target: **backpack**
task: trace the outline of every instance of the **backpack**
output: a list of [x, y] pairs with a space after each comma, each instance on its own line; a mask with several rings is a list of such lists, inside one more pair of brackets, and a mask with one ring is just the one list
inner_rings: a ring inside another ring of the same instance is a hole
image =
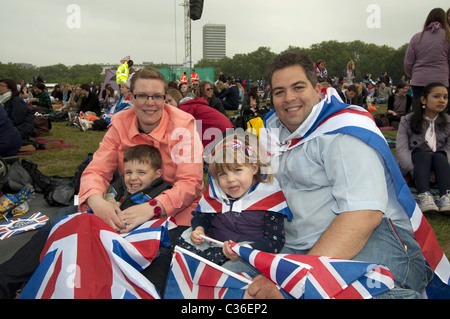
[[33, 117], [34, 121], [34, 130], [33, 135], [34, 137], [45, 136], [51, 135], [50, 131], [52, 127], [51, 122], [51, 121], [48, 117], [41, 115], [37, 115], [39, 116], [34, 115]]

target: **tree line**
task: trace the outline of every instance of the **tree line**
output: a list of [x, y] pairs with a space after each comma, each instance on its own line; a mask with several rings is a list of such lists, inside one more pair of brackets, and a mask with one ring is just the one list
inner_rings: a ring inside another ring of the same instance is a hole
[[[306, 48], [291, 46], [285, 50], [295, 50], [307, 53], [315, 61], [325, 59], [329, 77], [340, 76], [350, 60], [354, 60], [357, 74], [357, 81], [360, 81], [365, 73], [372, 74], [372, 79], [376, 80], [378, 76], [386, 71], [396, 84], [404, 74], [403, 67], [403, 62], [408, 43], [397, 49], [385, 45], [381, 46], [360, 41], [347, 42], [325, 41]], [[41, 76], [47, 83], [59, 83], [66, 82], [72, 84], [88, 83], [92, 82], [97, 83], [103, 82], [102, 65], [94, 64], [67, 66], [60, 64], [45, 66], [25, 66], [20, 64], [10, 63], [5, 64], [0, 62], [0, 78], [11, 78], [20, 83], [21, 81], [30, 82], [33, 76]], [[203, 59], [197, 62], [193, 67], [213, 67], [215, 71], [215, 77], [218, 78], [220, 71], [227, 76], [239, 76], [244, 79], [249, 74], [254, 81], [262, 77], [267, 79], [267, 72], [270, 62], [277, 55], [268, 47], [261, 47], [253, 52], [244, 54], [236, 54], [232, 58], [228, 57], [216, 61]], [[169, 67], [168, 63], [150, 65], [156, 68]]]
[[[405, 75], [403, 65], [404, 58], [408, 45], [407, 43], [397, 49], [385, 45], [381, 46], [374, 44], [369, 44], [362, 41], [345, 42], [331, 41], [325, 41], [318, 44], [314, 44], [307, 48], [291, 46], [284, 51], [293, 50], [300, 51], [306, 53], [315, 61], [322, 59], [326, 61], [326, 67], [329, 77], [333, 78], [335, 76], [340, 77], [350, 60], [354, 61], [357, 74], [356, 80], [360, 81], [365, 73], [373, 75], [370, 77], [375, 81], [382, 73], [387, 72], [389, 76], [393, 79], [394, 85]], [[263, 77], [267, 80], [267, 72], [270, 62], [277, 55], [271, 51], [269, 47], [260, 47], [256, 51], [246, 54], [237, 54], [231, 58], [226, 57], [217, 61], [201, 60], [194, 66], [203, 67], [214, 67], [217, 78], [220, 71], [227, 76], [239, 76], [244, 79], [249, 74], [254, 81]]]

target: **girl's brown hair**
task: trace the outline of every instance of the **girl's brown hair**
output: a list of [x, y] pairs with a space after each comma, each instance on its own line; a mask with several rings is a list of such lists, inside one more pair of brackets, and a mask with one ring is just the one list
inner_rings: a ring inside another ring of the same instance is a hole
[[224, 171], [225, 169], [232, 170], [240, 166], [252, 166], [253, 164], [257, 164], [259, 169], [257, 173], [254, 177], [254, 180], [263, 183], [273, 183], [273, 175], [270, 169], [270, 163], [266, 162], [264, 158], [266, 154], [263, 149], [259, 144], [256, 135], [250, 134], [229, 134], [216, 145], [212, 151], [209, 158], [209, 172], [217, 179], [218, 174]]

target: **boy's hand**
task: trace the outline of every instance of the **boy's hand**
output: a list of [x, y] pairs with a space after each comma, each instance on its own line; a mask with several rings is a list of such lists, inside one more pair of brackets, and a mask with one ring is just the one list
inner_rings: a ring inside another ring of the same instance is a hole
[[197, 245], [200, 245], [204, 243], [204, 238], [203, 238], [199, 235], [205, 235], [204, 228], [199, 226], [193, 230], [190, 236], [192, 242]]

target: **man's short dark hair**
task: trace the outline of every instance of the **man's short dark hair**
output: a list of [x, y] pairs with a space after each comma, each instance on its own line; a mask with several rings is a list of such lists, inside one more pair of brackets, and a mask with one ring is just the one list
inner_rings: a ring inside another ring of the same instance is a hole
[[288, 67], [299, 65], [304, 69], [306, 76], [314, 87], [318, 82], [315, 69], [314, 67], [314, 63], [308, 55], [304, 53], [296, 51], [287, 51], [276, 56], [271, 63], [269, 67], [269, 82], [272, 88], [272, 77], [275, 72], [279, 70], [284, 69]]
[[90, 86], [87, 84], [83, 84], [79, 87], [83, 90], [90, 91]]
[[348, 91], [352, 91], [358, 93], [358, 90], [356, 86], [352, 84], [353, 85], [349, 85], [347, 89]]

